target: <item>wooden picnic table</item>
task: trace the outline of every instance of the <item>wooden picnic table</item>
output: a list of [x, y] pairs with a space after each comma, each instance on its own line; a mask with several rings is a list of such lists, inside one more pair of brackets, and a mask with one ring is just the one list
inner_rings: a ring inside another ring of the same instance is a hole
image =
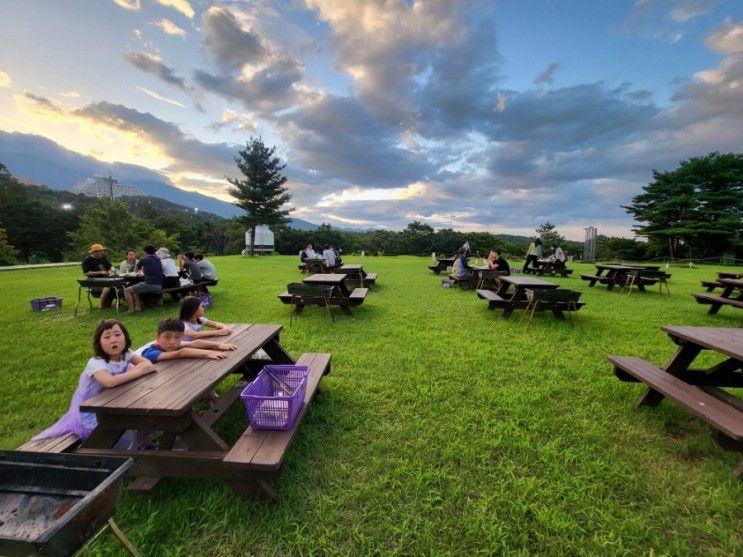
[[471, 271], [477, 278], [475, 288], [480, 289], [496, 290], [500, 287], [497, 279], [501, 276], [508, 274], [507, 272], [489, 268], [487, 264], [483, 265], [477, 266], [470, 266]]
[[301, 292], [301, 288], [296, 292], [287, 291], [279, 295], [281, 302], [294, 305], [293, 315], [299, 315], [304, 309], [306, 305], [319, 305], [324, 306], [335, 305], [339, 306], [342, 312], [348, 315], [352, 315], [351, 306], [359, 305], [363, 302], [368, 291], [368, 288], [356, 288], [351, 291], [345, 283], [346, 275], [338, 273], [327, 273], [323, 274], [316, 274], [302, 280], [304, 285], [326, 287], [326, 292], [321, 295], [315, 292], [307, 292], [307, 296]]
[[716, 314], [724, 304], [743, 309], [743, 279], [723, 278], [719, 278], [717, 281], [723, 289], [719, 295], [715, 295], [706, 293], [692, 293], [698, 303], [711, 305], [708, 311], [709, 314]]
[[556, 266], [556, 260], [550, 259], [539, 259], [535, 268], [530, 269], [540, 277], [546, 274], [552, 276], [559, 275], [565, 277], [572, 274], [573, 270], [567, 268], [564, 261], [562, 266]]
[[322, 273], [326, 271], [324, 265], [325, 259], [320, 257], [315, 257], [313, 258], [306, 258], [303, 262], [304, 268], [304, 272], [309, 273]]
[[126, 285], [126, 277], [94, 277], [78, 279], [78, 294], [77, 301], [74, 312], [76, 318], [80, 303], [82, 291], [86, 289], [88, 303], [91, 311], [93, 310], [91, 298], [93, 294], [93, 290], [108, 288], [112, 288], [117, 313], [119, 313], [119, 306], [122, 299], [120, 293]]
[[[81, 453], [131, 457], [136, 461], [130, 473], [137, 478], [131, 488], [149, 491], [162, 477], [201, 478], [222, 479], [241, 495], [268, 495], [276, 499], [276, 494], [267, 482], [278, 476], [287, 448], [316, 389], [322, 375], [329, 371], [330, 354], [303, 354], [295, 363], [310, 365], [304, 408], [291, 431], [252, 430], [250, 426], [232, 446], [220, 437], [211, 426], [234, 404], [242, 403], [239, 394], [247, 384], [243, 379], [214, 401], [209, 409], [202, 412], [195, 411], [194, 405], [212, 392], [229, 374], [246, 372], [251, 357], [261, 348], [274, 364], [291, 364], [295, 361], [279, 343], [280, 324], [240, 324], [234, 326], [231, 334], [219, 340], [238, 345], [238, 350], [226, 352], [227, 358], [219, 360], [203, 359], [179, 359], [157, 363], [157, 372], [104, 391], [81, 404], [81, 411], [97, 413], [98, 425], [87, 440], [76, 450]], [[162, 431], [157, 450], [127, 450], [113, 447], [126, 430]]]
[[[726, 449], [743, 451], [743, 401], [721, 387], [743, 387], [743, 329], [736, 328], [665, 326], [661, 327], [678, 347], [668, 362], [661, 369], [640, 358], [623, 356], [608, 356], [613, 365], [615, 373], [620, 380], [645, 382], [648, 386], [637, 402], [637, 406], [656, 406], [666, 397], [673, 399], [691, 412], [709, 423], [715, 431], [715, 439]], [[704, 350], [711, 350], [724, 357], [720, 362], [708, 368], [691, 368], [692, 364], [697, 356]], [[743, 462], [734, 470], [737, 477], [743, 479]]]
[[434, 265], [429, 265], [429, 269], [433, 271], [437, 275], [444, 271], [453, 266], [456, 257], [447, 257], [445, 258], [437, 258], [437, 263]]
[[335, 269], [335, 272], [339, 274], [345, 274], [349, 280], [359, 280], [359, 287], [363, 288], [365, 284], [370, 285], [376, 283], [377, 273], [371, 273], [367, 274], [364, 270], [362, 264], [347, 264]]
[[[606, 285], [608, 290], [610, 290], [617, 285], [621, 287], [625, 286], [631, 279], [630, 273], [640, 273], [640, 277], [643, 271], [648, 271], [652, 272], [659, 271], [660, 267], [656, 266], [630, 265], [624, 264], [596, 264], [597, 272], [593, 275], [582, 274], [580, 278], [589, 282], [589, 287], [593, 287], [597, 282]], [[657, 281], [638, 281], [638, 289], [644, 291], [645, 284], [654, 283]]]
[[[537, 278], [521, 276], [506, 275], [498, 277], [499, 285], [497, 291], [493, 292], [485, 289], [478, 289], [477, 292], [478, 297], [488, 300], [490, 309], [502, 308], [503, 312], [502, 316], [507, 319], [515, 309], [524, 309], [529, 305], [526, 290], [557, 289], [560, 285]], [[515, 286], [513, 292], [509, 294], [509, 290], [511, 286]]]

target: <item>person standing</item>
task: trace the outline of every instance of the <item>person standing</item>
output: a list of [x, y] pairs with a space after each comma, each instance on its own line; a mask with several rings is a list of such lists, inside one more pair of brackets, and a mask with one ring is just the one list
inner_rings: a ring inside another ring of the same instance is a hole
[[[85, 276], [91, 278], [104, 278], [109, 276], [112, 268], [112, 265], [105, 254], [105, 249], [103, 245], [96, 243], [91, 245], [89, 253], [82, 261], [82, 269]], [[100, 304], [101, 309], [106, 309], [110, 308], [111, 302], [111, 288], [107, 287], [101, 288], [92, 288], [90, 289], [94, 296], [100, 295]]]
[[[535, 274], [538, 267], [538, 261], [542, 256], [542, 241], [538, 238], [529, 244], [529, 246], [526, 255], [526, 260], [522, 269], [522, 273], [528, 273], [530, 272]], [[530, 263], [533, 264], [531, 268], [529, 267]]]

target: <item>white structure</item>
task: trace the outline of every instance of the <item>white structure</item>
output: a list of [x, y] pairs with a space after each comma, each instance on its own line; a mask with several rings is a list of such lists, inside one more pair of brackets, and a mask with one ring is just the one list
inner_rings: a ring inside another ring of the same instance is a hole
[[595, 262], [595, 255], [597, 239], [597, 228], [591, 226], [584, 229], [586, 231], [584, 244], [583, 261], [586, 262]]
[[103, 197], [114, 198], [118, 198], [124, 196], [140, 196], [144, 194], [134, 186], [119, 184], [118, 180], [114, 179], [110, 176], [96, 176], [93, 178], [88, 178], [73, 186], [70, 191], [77, 194], [82, 194], [90, 197], [105, 198]]
[[[256, 227], [255, 236], [254, 253], [270, 253], [274, 251], [274, 235], [267, 225], [260, 225]], [[246, 249], [244, 253], [246, 254], [250, 254], [250, 229], [245, 234], [245, 241]]]

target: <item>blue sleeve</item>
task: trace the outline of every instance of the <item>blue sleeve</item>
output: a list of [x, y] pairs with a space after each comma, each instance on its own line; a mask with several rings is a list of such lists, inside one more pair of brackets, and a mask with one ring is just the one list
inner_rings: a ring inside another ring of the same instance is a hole
[[142, 357], [147, 358], [152, 364], [156, 363], [159, 357], [164, 351], [158, 347], [153, 345], [145, 349], [142, 353]]

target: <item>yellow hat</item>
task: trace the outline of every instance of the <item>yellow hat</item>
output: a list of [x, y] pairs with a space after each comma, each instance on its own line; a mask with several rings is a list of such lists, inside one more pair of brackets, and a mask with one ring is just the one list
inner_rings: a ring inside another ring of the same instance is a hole
[[100, 251], [104, 251], [105, 249], [103, 245], [97, 243], [91, 245], [89, 252]]

